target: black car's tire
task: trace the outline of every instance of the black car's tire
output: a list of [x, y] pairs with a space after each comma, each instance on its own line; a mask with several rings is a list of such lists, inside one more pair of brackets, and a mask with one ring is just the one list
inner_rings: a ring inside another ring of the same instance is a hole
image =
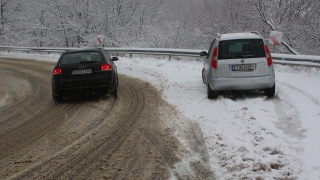
[[52, 95], [54, 102], [59, 103], [63, 101], [63, 97], [58, 95], [54, 95], [52, 92]]
[[272, 88], [266, 89], [264, 90], [264, 94], [268, 97], [274, 97], [275, 93], [275, 83]]
[[202, 79], [204, 84], [208, 83], [207, 82], [206, 72], [204, 68], [202, 71]]
[[119, 97], [118, 96], [117, 87], [116, 85], [114, 89], [110, 94], [111, 96], [115, 98]]
[[209, 85], [208, 83], [207, 85], [207, 93], [208, 99], [216, 99], [218, 97], [218, 93], [217, 92], [212, 90]]

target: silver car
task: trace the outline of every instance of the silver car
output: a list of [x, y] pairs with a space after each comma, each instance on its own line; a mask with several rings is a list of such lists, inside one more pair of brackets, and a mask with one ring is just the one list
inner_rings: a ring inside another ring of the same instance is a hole
[[269, 97], [273, 97], [275, 93], [275, 74], [271, 54], [269, 49], [265, 42], [264, 38], [257, 32], [253, 32], [249, 33], [244, 33], [218, 34], [211, 44], [208, 53], [204, 51], [199, 54], [202, 56], [206, 56], [202, 72], [202, 77], [203, 81], [207, 86], [207, 93], [209, 99], [217, 98], [219, 94], [219, 91], [240, 90], [255, 90], [255, 89], [264, 91], [265, 95]]

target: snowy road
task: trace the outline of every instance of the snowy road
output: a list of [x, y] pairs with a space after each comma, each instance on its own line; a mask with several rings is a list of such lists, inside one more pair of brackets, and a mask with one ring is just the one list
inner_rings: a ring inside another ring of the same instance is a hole
[[[200, 129], [195, 132], [202, 132], [196, 135], [204, 140], [206, 146], [205, 150], [210, 157], [211, 170], [215, 173], [216, 179], [320, 179], [320, 90], [320, 80], [319, 69], [309, 68], [295, 68], [276, 65], [276, 97], [268, 100], [261, 92], [257, 91], [242, 92], [238, 94], [226, 94], [215, 100], [208, 100], [206, 96], [206, 89], [201, 79], [202, 62], [167, 61], [150, 58], [121, 58], [117, 63], [119, 73], [134, 77], [150, 83], [162, 93], [162, 97], [182, 114], [180, 118], [166, 118], [167, 125], [175, 130], [174, 134], [184, 148], [191, 151], [186, 151], [181, 162], [175, 164], [175, 170], [181, 175], [190, 173], [189, 168], [201, 158], [201, 154], [195, 153], [194, 148], [186, 136], [185, 128]], [[58, 57], [32, 56], [31, 59], [54, 61]], [[194, 126], [190, 126], [189, 120], [193, 122]]]
[[[62, 103], [54, 103], [52, 99], [50, 80], [54, 63], [0, 58], [0, 100], [1, 104], [0, 113], [0, 179], [16, 180], [27, 179], [169, 179], [173, 177], [180, 179], [180, 173], [174, 169], [174, 165], [181, 160], [180, 155], [187, 151], [179, 145], [179, 142], [173, 133], [173, 128], [168, 126], [162, 119], [177, 119], [179, 114], [172, 107], [162, 100], [158, 92], [148, 83], [132, 78], [121, 75], [119, 77], [119, 98], [104, 98], [96, 95], [80, 97], [66, 97]], [[202, 139], [197, 137], [199, 129], [184, 128], [184, 133], [194, 147], [188, 152], [197, 153], [201, 159], [197, 161], [183, 177], [193, 179], [213, 177], [207, 162], [209, 158], [203, 149], [204, 145]], [[186, 127], [194, 125], [185, 120]]]

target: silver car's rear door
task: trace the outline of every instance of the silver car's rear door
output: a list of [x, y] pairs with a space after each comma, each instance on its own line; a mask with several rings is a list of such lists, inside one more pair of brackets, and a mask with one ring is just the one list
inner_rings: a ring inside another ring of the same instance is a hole
[[271, 75], [271, 69], [268, 67], [266, 58], [240, 58], [238, 59], [228, 59], [218, 60], [216, 72], [216, 77], [232, 78], [243, 77], [253, 77], [266, 76]]
[[265, 51], [264, 47], [264, 43], [262, 39], [239, 39], [233, 40], [223, 41], [219, 42], [219, 52], [218, 57], [217, 68], [214, 75], [218, 78], [221, 77], [226, 78], [249, 77], [255, 77], [266, 76], [271, 75], [272, 72], [270, 67], [268, 65]]

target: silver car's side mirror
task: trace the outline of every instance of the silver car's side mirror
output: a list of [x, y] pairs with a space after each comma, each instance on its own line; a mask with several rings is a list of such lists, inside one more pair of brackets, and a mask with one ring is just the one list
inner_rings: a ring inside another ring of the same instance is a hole
[[200, 51], [200, 56], [207, 56], [208, 55], [206, 51], [202, 51], [201, 53]]
[[120, 59], [117, 57], [112, 57], [112, 59], [110, 60], [114, 61], [118, 61]]

